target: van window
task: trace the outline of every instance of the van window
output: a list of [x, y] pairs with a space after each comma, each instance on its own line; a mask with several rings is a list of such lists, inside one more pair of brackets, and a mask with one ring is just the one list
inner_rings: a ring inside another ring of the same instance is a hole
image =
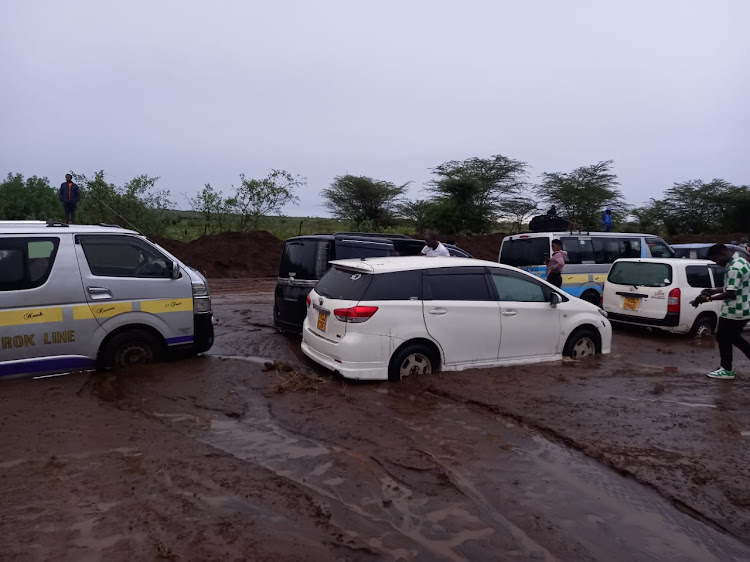
[[422, 296], [422, 274], [421, 270], [416, 270], [412, 271], [406, 271], [387, 273], [372, 275], [372, 279], [362, 299], [367, 301], [384, 300], [421, 300]]
[[392, 246], [385, 244], [377, 244], [337, 243], [335, 247], [335, 259], [345, 259], [367, 257], [379, 257], [396, 255]]
[[284, 278], [292, 277], [296, 279], [309, 280], [318, 280], [328, 268], [328, 254], [329, 240], [304, 239], [288, 241], [285, 245], [279, 269], [279, 277]]
[[560, 238], [563, 245], [563, 250], [567, 252], [567, 263], [574, 264], [579, 264], [594, 261], [594, 254], [591, 239], [567, 238]]
[[542, 265], [545, 259], [545, 254], [551, 253], [550, 238], [546, 236], [541, 237], [534, 237], [522, 239], [504, 240], [501, 249], [500, 262], [514, 267]]
[[663, 240], [659, 238], [653, 237], [655, 238], [647, 238], [645, 241], [650, 250], [652, 257], [657, 258], [670, 258], [674, 257], [674, 252], [668, 244]]
[[426, 270], [424, 278], [425, 286], [425, 299], [431, 300], [487, 301], [495, 299], [490, 294], [485, 272], [479, 268], [450, 268], [446, 269], [438, 269]]
[[691, 287], [700, 288], [711, 288], [712, 286], [708, 268], [707, 266], [687, 266], [686, 269], [687, 282]]
[[546, 302], [545, 293], [541, 285], [532, 280], [510, 275], [497, 274], [493, 274], [492, 278], [498, 294], [498, 300], [503, 301], [528, 302]]
[[639, 238], [594, 237], [592, 242], [594, 253], [594, 261], [598, 264], [603, 264], [612, 263], [616, 260], [622, 258], [637, 258], [641, 257], [641, 242]]
[[608, 281], [615, 284], [634, 286], [657, 287], [661, 287], [666, 286], [672, 283], [672, 269], [669, 265], [660, 263], [640, 262], [620, 262], [614, 264], [608, 276]]
[[714, 283], [714, 287], [723, 287], [724, 283], [725, 268], [717, 265], [709, 265], [710, 268], [713, 274]]
[[361, 300], [374, 275], [358, 271], [345, 269], [337, 267], [333, 267], [326, 273], [322, 277], [315, 287], [315, 291], [319, 294], [326, 297], [334, 299], [357, 301]]
[[60, 238], [14, 238], [0, 239], [0, 291], [24, 290], [39, 287], [47, 281], [55, 259]]
[[97, 276], [120, 277], [156, 278], [171, 278], [171, 273], [168, 260], [154, 248], [135, 238], [123, 236], [79, 236], [78, 240], [82, 247], [92, 275]]

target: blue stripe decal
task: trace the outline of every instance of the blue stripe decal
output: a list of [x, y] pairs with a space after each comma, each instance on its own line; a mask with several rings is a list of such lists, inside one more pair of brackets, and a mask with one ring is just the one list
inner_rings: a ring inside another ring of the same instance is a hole
[[187, 343], [193, 343], [195, 337], [191, 335], [189, 336], [183, 336], [171, 338], [167, 338], [165, 342], [169, 345], [173, 345]]
[[46, 372], [60, 372], [76, 370], [84, 370], [96, 368], [96, 362], [92, 359], [81, 357], [68, 357], [56, 358], [46, 358], [29, 361], [22, 361], [0, 364], [0, 377], [5, 376]]

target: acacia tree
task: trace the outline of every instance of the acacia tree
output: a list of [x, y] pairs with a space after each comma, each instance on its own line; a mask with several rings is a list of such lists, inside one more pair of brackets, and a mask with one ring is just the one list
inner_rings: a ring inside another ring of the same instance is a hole
[[280, 214], [283, 207], [287, 204], [297, 204], [299, 200], [295, 194], [295, 190], [306, 185], [306, 179], [300, 176], [296, 176], [285, 170], [273, 169], [267, 177], [259, 180], [255, 179], [248, 179], [244, 174], [240, 174], [241, 184], [236, 188], [232, 197], [226, 199], [225, 208], [236, 215], [236, 230], [243, 232], [257, 228], [260, 220], [263, 216], [271, 214]]
[[346, 175], [335, 177], [330, 186], [320, 193], [327, 200], [324, 204], [331, 212], [334, 217], [345, 220], [351, 220], [358, 229], [364, 227], [377, 231], [392, 224], [401, 203], [401, 198], [409, 184], [397, 185], [391, 182], [379, 180], [364, 176]]
[[622, 216], [628, 211], [629, 207], [624, 201], [624, 196], [620, 190], [617, 175], [612, 172], [613, 160], [607, 160], [588, 166], [579, 167], [568, 173], [559, 172], [542, 174], [542, 182], [535, 187], [535, 192], [543, 199], [552, 204], [556, 205], [558, 213], [569, 220], [579, 222], [583, 227], [590, 228], [600, 225], [600, 216], [604, 206], [610, 206], [614, 214]]
[[518, 197], [505, 200], [500, 205], [501, 215], [510, 219], [513, 223], [514, 228], [520, 231], [524, 222], [532, 215], [538, 211], [538, 203], [533, 199], [526, 197]]
[[517, 197], [523, 188], [527, 167], [526, 163], [500, 155], [495, 155], [488, 158], [473, 157], [462, 161], [449, 161], [431, 169], [435, 177], [427, 187], [435, 194], [434, 207], [431, 214], [434, 226], [449, 234], [485, 233], [491, 231], [502, 212], [503, 204], [510, 198]]

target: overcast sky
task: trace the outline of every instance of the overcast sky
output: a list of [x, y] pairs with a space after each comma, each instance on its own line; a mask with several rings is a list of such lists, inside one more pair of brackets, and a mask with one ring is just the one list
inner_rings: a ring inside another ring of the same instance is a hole
[[681, 180], [722, 178], [737, 184], [750, 184], [750, 2], [745, 0], [549, 1], [456, 0], [164, 1], [0, 1], [0, 47], [0, 171], [45, 176], [58, 185], [68, 170], [89, 174], [103, 168], [118, 185], [141, 173], [159, 177], [180, 207], [207, 182], [226, 192], [239, 176], [263, 177], [273, 168], [283, 168], [309, 178], [299, 206], [286, 211], [296, 215], [325, 215], [318, 193], [337, 175], [351, 173], [402, 183], [413, 180], [412, 195], [417, 196], [430, 175], [429, 168], [447, 160], [501, 154], [530, 163], [533, 180], [543, 171], [562, 171], [612, 158], [628, 202], [639, 204]]

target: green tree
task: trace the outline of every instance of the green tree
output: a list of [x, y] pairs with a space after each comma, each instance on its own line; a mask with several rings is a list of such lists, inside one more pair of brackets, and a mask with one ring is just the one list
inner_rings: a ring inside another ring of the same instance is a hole
[[431, 169], [436, 177], [429, 183], [429, 188], [435, 197], [434, 201], [435, 205], [431, 210], [432, 221], [440, 222], [431, 226], [447, 234], [466, 234], [491, 232], [502, 213], [503, 204], [509, 199], [517, 197], [524, 187], [527, 164], [501, 155], [495, 155], [488, 158], [473, 157], [462, 161], [449, 161]]
[[203, 189], [193, 198], [188, 198], [189, 205], [194, 212], [199, 213], [202, 223], [203, 235], [211, 234], [222, 230], [222, 221], [225, 210], [224, 208], [225, 202], [223, 195], [220, 191], [215, 191], [209, 183], [206, 183]]
[[298, 204], [298, 197], [294, 194], [295, 190], [306, 185], [306, 181], [304, 177], [294, 175], [284, 170], [278, 170], [274, 169], [267, 177], [259, 180], [246, 178], [245, 174], [240, 174], [241, 183], [235, 190], [232, 196], [225, 200], [224, 210], [235, 214], [233, 229], [244, 232], [258, 228], [261, 217], [271, 214], [280, 214], [284, 204]]
[[391, 182], [379, 180], [364, 176], [356, 176], [348, 174], [335, 177], [330, 186], [322, 191], [321, 195], [326, 199], [325, 205], [336, 218], [352, 221], [357, 229], [365, 226], [369, 229], [378, 231], [392, 224], [402, 205], [401, 197], [409, 184], [397, 185]]
[[525, 221], [538, 211], [538, 203], [533, 199], [526, 197], [516, 197], [504, 200], [500, 206], [501, 215], [511, 221], [514, 228], [519, 231], [522, 230], [522, 226]]
[[9, 173], [6, 178], [0, 185], [0, 220], [46, 220], [52, 218], [61, 218], [62, 210], [56, 189], [51, 186], [47, 177], [41, 178], [34, 176], [24, 179], [22, 175]]
[[611, 171], [613, 161], [609, 160], [588, 166], [579, 167], [568, 173], [559, 172], [542, 174], [542, 182], [534, 188], [537, 195], [549, 203], [556, 205], [558, 214], [572, 221], [579, 222], [583, 227], [592, 229], [601, 226], [601, 214], [604, 206], [610, 206], [615, 217], [622, 217], [628, 212], [629, 206], [625, 203], [616, 174]]
[[665, 233], [664, 216], [659, 202], [652, 198], [650, 201], [641, 207], [633, 209], [631, 213], [635, 218], [638, 224], [637, 232], [656, 234], [661, 235]]

